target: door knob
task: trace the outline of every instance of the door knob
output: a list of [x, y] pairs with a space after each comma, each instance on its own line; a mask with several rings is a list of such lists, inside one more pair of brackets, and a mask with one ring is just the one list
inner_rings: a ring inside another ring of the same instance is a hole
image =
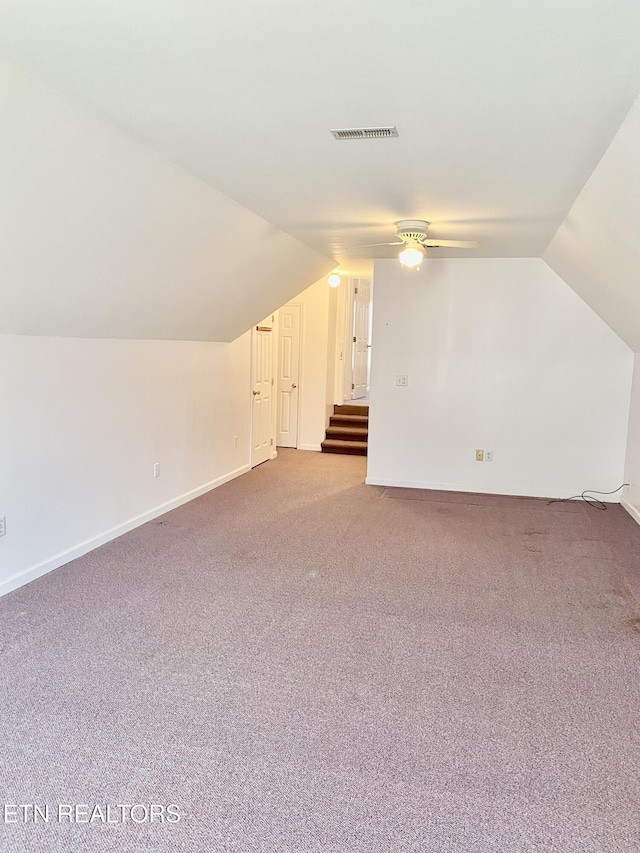
[[292, 383], [291, 387], [293, 388], [291, 389], [295, 389], [297, 388], [297, 384], [296, 383]]
[[258, 390], [259, 391], [254, 390], [253, 393], [254, 397], [256, 395], [260, 395], [261, 392]]

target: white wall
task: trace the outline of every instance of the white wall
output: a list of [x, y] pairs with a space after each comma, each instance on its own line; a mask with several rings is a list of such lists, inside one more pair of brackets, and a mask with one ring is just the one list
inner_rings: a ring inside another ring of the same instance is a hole
[[330, 289], [324, 277], [297, 295], [289, 304], [302, 305], [302, 333], [300, 387], [298, 431], [298, 450], [321, 450], [320, 446], [325, 437], [327, 419], [327, 395]]
[[[92, 340], [0, 335], [0, 516], [6, 515], [7, 533], [0, 540], [0, 595], [249, 468], [250, 337], [248, 333], [232, 343]], [[153, 463], [160, 462], [160, 478], [153, 479]]]
[[103, 338], [231, 341], [335, 265], [320, 255], [177, 166], [164, 159], [6, 63], [0, 61], [0, 274], [0, 333]]
[[640, 232], [640, 99], [638, 99], [574, 203], [544, 254], [544, 259], [636, 352], [640, 351], [640, 243], [637, 236]]
[[623, 491], [622, 503], [635, 519], [640, 524], [640, 354], [636, 354], [632, 390], [625, 478], [625, 482], [630, 484], [628, 488]]
[[[7, 516], [7, 534], [0, 539], [0, 595], [246, 469], [249, 464], [250, 334], [241, 334], [334, 264], [191, 175], [8, 64], [0, 61], [0, 163], [0, 516]], [[153, 462], [160, 462], [161, 477], [153, 479]]]
[[[544, 254], [544, 259], [629, 345], [636, 353], [640, 351], [640, 243], [637, 238], [640, 231], [640, 99], [637, 99], [604, 155], [577, 198]], [[640, 523], [640, 367], [636, 356], [625, 478], [632, 485], [622, 493], [622, 503]]]
[[[612, 490], [623, 483], [633, 353], [589, 307], [540, 259], [427, 259], [419, 272], [403, 270], [396, 261], [376, 261], [368, 477], [369, 483], [541, 496], [572, 496], [586, 489]], [[475, 448], [493, 450], [494, 462], [475, 463]], [[398, 373], [410, 376], [407, 389], [394, 385]]]

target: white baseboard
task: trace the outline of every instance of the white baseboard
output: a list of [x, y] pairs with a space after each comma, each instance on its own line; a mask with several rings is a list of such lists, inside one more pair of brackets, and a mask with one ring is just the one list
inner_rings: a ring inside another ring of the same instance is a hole
[[[482, 494], [510, 495], [517, 496], [524, 496], [522, 492], [516, 491], [511, 488], [495, 486], [480, 487], [476, 485], [425, 482], [423, 481], [412, 481], [380, 478], [375, 477], [366, 477], [365, 484], [389, 487], [410, 488], [428, 490], [462, 492]], [[539, 496], [547, 497], [547, 494]], [[528, 496], [536, 496], [529, 494]]]
[[620, 497], [620, 503], [622, 506], [631, 516], [639, 525], [640, 523], [640, 510], [635, 506], [628, 501], [627, 501], [625, 497]]
[[320, 444], [302, 444], [296, 449], [300, 450], [311, 451], [321, 451], [322, 449]]
[[[492, 484], [483, 486], [464, 484], [446, 484], [416, 481], [392, 480], [373, 476], [365, 479], [367, 485], [421, 489], [427, 490], [448, 491], [468, 493], [541, 498], [551, 499], [564, 497], [563, 493], [568, 490], [560, 490], [556, 493], [547, 489], [543, 490], [534, 488], [525, 490], [517, 489], [512, 486], [505, 486]], [[579, 494], [580, 488], [573, 493]], [[617, 502], [615, 496], [613, 502]]]
[[164, 514], [196, 498], [251, 470], [248, 464], [151, 509], [51, 557], [0, 582], [0, 597], [89, 552], [135, 528]]

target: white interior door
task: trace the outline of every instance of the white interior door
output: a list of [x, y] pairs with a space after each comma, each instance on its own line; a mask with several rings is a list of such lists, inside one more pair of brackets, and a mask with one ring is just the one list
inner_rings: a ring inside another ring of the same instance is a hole
[[366, 396], [368, 377], [368, 352], [370, 328], [371, 281], [360, 279], [356, 284], [354, 296], [354, 324], [353, 347], [353, 368], [352, 399], [358, 399]]
[[255, 467], [271, 457], [273, 435], [273, 385], [274, 381], [273, 370], [273, 324], [270, 319], [254, 328], [252, 338], [252, 392], [253, 396], [252, 419], [252, 439], [251, 466]]
[[276, 444], [283, 447], [297, 447], [298, 439], [299, 385], [300, 360], [301, 305], [287, 305], [279, 310], [279, 337], [277, 383], [278, 391]]

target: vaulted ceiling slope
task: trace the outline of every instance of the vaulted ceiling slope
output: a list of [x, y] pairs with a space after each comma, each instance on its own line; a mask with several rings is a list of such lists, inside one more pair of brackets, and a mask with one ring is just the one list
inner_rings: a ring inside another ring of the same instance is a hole
[[0, 62], [0, 98], [2, 102], [0, 142], [0, 333], [84, 337], [230, 341], [332, 268], [335, 264], [179, 167], [161, 157], [8, 64]]
[[[304, 243], [348, 266], [363, 256], [349, 247], [392, 239], [397, 218], [420, 218], [432, 221], [432, 236], [480, 240], [475, 256], [541, 256], [640, 91], [640, 4], [635, 0], [406, 0], [402, 4], [363, 0], [241, 0], [231, 3], [189, 0], [1, 0], [0, 54], [51, 83]], [[329, 128], [396, 124], [400, 137], [381, 141], [336, 142]], [[455, 256], [461, 252], [441, 249], [433, 255]]]
[[640, 350], [640, 98], [632, 108], [606, 152], [577, 198], [565, 220], [555, 235], [543, 257], [547, 262], [610, 326], [636, 353]]

